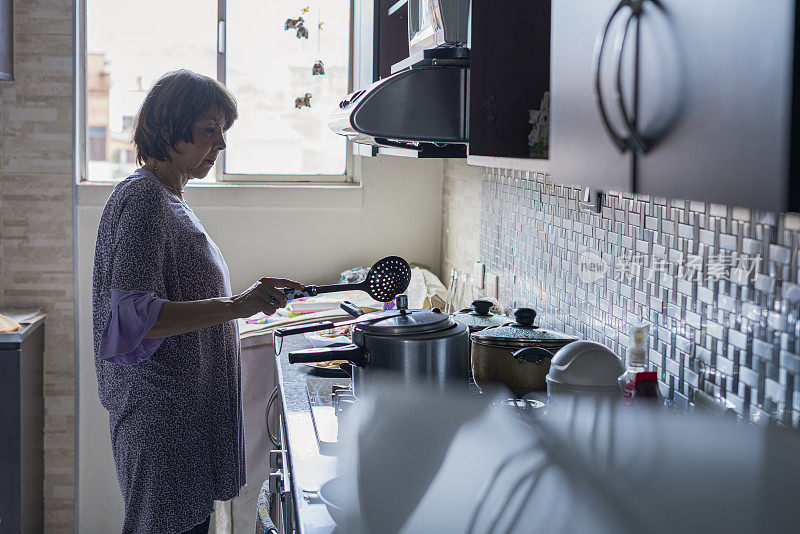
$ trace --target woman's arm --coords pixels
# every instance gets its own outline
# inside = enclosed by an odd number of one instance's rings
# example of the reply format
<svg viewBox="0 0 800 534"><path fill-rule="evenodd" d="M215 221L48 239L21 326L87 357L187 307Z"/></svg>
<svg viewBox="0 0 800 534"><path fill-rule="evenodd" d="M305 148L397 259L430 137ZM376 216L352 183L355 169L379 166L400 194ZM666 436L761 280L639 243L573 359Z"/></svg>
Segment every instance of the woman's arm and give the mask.
<svg viewBox="0 0 800 534"><path fill-rule="evenodd" d="M233 305L232 298L228 297L185 302L169 301L164 303L154 325L145 336L145 339L161 338L168 337L212 326L237 318Z"/></svg>
<svg viewBox="0 0 800 534"><path fill-rule="evenodd" d="M261 311L268 315L286 305L286 297L281 288L302 289L304 285L291 280L279 278L262 278L239 295L186 302L168 301L164 303L154 325L145 336L145 339L163 338L201 329L239 318L248 317Z"/></svg>

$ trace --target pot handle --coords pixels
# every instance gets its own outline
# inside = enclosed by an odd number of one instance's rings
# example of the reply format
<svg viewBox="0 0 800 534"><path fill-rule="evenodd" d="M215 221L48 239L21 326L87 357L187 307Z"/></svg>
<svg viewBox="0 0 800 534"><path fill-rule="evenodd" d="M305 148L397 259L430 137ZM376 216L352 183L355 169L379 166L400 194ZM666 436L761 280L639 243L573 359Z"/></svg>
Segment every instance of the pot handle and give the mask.
<svg viewBox="0 0 800 534"><path fill-rule="evenodd" d="M542 365L544 362L544 358L553 358L553 353L541 347L528 347L515 351L517 352L512 353L512 357L516 359L521 363L533 363L537 365Z"/></svg>
<svg viewBox="0 0 800 534"><path fill-rule="evenodd" d="M293 351L288 354L289 363L314 363L335 360L347 360L358 366L364 366L367 362L367 358L362 348L352 343L340 346L322 347Z"/></svg>
<svg viewBox="0 0 800 534"><path fill-rule="evenodd" d="M330 329L334 327L334 323L329 320L317 322L288 327L278 328L274 329L274 335L277 337L283 337L291 335L306 333L322 330Z"/></svg>
<svg viewBox="0 0 800 534"><path fill-rule="evenodd" d="M342 309L352 316L357 318L364 314L364 313L358 306L353 303L349 301L344 301L340 303L341 310Z"/></svg>

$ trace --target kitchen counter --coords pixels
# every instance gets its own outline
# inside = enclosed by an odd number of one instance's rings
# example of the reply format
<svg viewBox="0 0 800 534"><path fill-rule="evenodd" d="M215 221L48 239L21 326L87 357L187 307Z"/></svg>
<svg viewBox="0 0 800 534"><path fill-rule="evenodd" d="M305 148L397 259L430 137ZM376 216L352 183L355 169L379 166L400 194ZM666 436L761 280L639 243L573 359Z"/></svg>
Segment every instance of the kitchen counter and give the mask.
<svg viewBox="0 0 800 534"><path fill-rule="evenodd" d="M681 417L665 411L630 411L626 417L612 417L612 412L602 417L594 410L580 410L563 419L551 414L541 420L537 451L555 465L569 457L570 470L560 469L539 490L539 497L564 492L564 497L580 503L584 514L560 514L556 530L573 532L591 530L591 525L602 525L596 529L640 533L642 525L634 512L619 515L622 519L610 521L602 512L592 516L589 503L606 502L624 511L634 506L645 517L662 517L668 527L663 531L712 530L718 524L725 524L727 531L783 531L797 524L797 507L783 496L790 494L800 471L797 442L775 427L742 426L726 417ZM305 499L303 490L314 491L339 473L337 457L320 452L311 413L308 390L316 391L343 379L322 379L303 366L288 364L289 351L310 347L303 335L285 339L282 352L276 359L286 431L288 466L299 534L333 533L338 529L321 501ZM485 427L492 432L472 436L481 443L458 442L458 462L449 464L447 474L418 515L411 517L417 531L447 532L454 516L441 513L443 503L459 513L458 518L467 518L475 497L456 489L470 486L459 472L471 472L477 489L496 468L488 461L503 462L503 456L489 458L478 467L472 460L480 452L501 446L491 440L525 436L507 422L502 427ZM550 511L539 506L548 503L534 495L523 518L528 521ZM598 462L602 458L656 458L660 461L640 463ZM634 502L622 489L647 479L649 483L641 487ZM751 491L732 491L731 487L747 487L760 480L754 489L765 498L753 500ZM664 501L663 488L684 488ZM574 485L574 476L588 476L591 484ZM639 440L644 425L653 439ZM596 410L610 411L614 406L602 402ZM595 426L599 419L611 425ZM499 421L494 416L481 424ZM691 445L686 440L687 434L693 436ZM762 524L776 528L758 528ZM680 514L668 513L678 508Z"/></svg>
<svg viewBox="0 0 800 534"><path fill-rule="evenodd" d="M44 313L39 312L35 313L28 313L24 312L20 313L15 313L3 310L0 313L16 319L21 323L19 329L11 332L0 332L0 348L10 348L13 346L17 346L21 343L37 330L41 326L43 326L45 317ZM24 322L23 317L26 319Z"/></svg>
<svg viewBox="0 0 800 534"><path fill-rule="evenodd" d="M315 492L324 483L338 475L338 461L325 444L331 434L330 429L321 433L324 449L321 453L312 418L308 391L319 392L319 398L330 396L330 386L334 384L349 384L349 378L324 378L306 366L288 364L288 352L312 347L304 336L291 336L284 339L281 354L275 356L286 434L289 465L289 473L298 524L298 533L303 534L333 533L336 526L323 503L317 499L306 499L304 490ZM546 402L546 393L529 394L528 398ZM330 416L324 420L317 416L317 424L322 425L335 416ZM479 394L477 387L471 382L470 394ZM319 413L315 407L315 415ZM335 426L332 435L335 436Z"/></svg>
<svg viewBox="0 0 800 534"><path fill-rule="evenodd" d="M17 314L4 310L5 314L24 324L17 331L0 333L0 405L3 411L0 421L0 461L2 465L3 479L0 483L0 532L43 532L43 476L44 472L43 435L45 416L45 407L43 393L43 360L45 329L44 314L23 313Z"/></svg>
<svg viewBox="0 0 800 534"><path fill-rule="evenodd" d="M334 531L336 525L322 502L318 500L306 500L303 490L316 491L324 483L337 475L337 456L322 454L319 450L311 415L307 391L309 379L313 379L314 383L327 383L336 384L346 383L347 379L321 378L308 368L301 365L291 365L288 361L288 352L311 347L305 336L293 336L285 338L280 356L276 354L276 360L287 442L290 475L298 523L298 531L302 534L326 534Z"/></svg>

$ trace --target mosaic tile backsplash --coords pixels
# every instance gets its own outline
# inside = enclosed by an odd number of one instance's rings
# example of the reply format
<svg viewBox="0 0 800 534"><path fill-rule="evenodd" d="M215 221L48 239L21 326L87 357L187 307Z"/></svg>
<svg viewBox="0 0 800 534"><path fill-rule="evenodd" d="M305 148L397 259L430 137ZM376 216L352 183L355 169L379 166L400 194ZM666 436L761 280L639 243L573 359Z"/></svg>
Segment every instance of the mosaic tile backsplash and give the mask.
<svg viewBox="0 0 800 534"><path fill-rule="evenodd" d="M800 240L800 215L772 214L725 206L620 193L602 195L600 212L580 209L579 188L553 184L546 175L486 168L482 180L480 258L490 270L500 275L500 299L511 306L529 305L538 311L537 323L602 343L624 357L631 325L650 323L649 352L651 369L657 371L663 394L678 408L688 408L698 389L732 404L737 413L754 422L771 420L796 427L800 424L800 298L798 255Z"/></svg>

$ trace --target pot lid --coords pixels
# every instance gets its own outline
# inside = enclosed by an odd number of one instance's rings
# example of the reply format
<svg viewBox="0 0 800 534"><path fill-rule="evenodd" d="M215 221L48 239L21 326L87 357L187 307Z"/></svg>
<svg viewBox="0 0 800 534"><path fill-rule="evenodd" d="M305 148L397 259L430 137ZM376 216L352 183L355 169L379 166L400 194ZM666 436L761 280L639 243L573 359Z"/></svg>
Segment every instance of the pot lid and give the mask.
<svg viewBox="0 0 800 534"><path fill-rule="evenodd" d="M489 311L493 305L492 301L481 299L472 301L472 307L461 310L452 314L453 319L465 325L472 331L478 331L489 327L500 326L513 322L510 318L504 315L494 314Z"/></svg>
<svg viewBox="0 0 800 534"><path fill-rule="evenodd" d="M375 312L363 315L359 318L366 319L383 316L388 318L369 324L360 324L356 327L364 333L383 335L399 335L424 333L438 331L449 327L452 323L449 316L437 308L418 310L399 310L403 315L398 315L398 310L390 310Z"/></svg>
<svg viewBox="0 0 800 534"><path fill-rule="evenodd" d="M564 344L577 340L577 337L560 332L541 328L533 324L536 314L532 308L519 308L513 311L516 322L502 326L497 326L485 329L472 335L473 339L479 342L505 342L509 343L530 342L543 343L551 342Z"/></svg>

